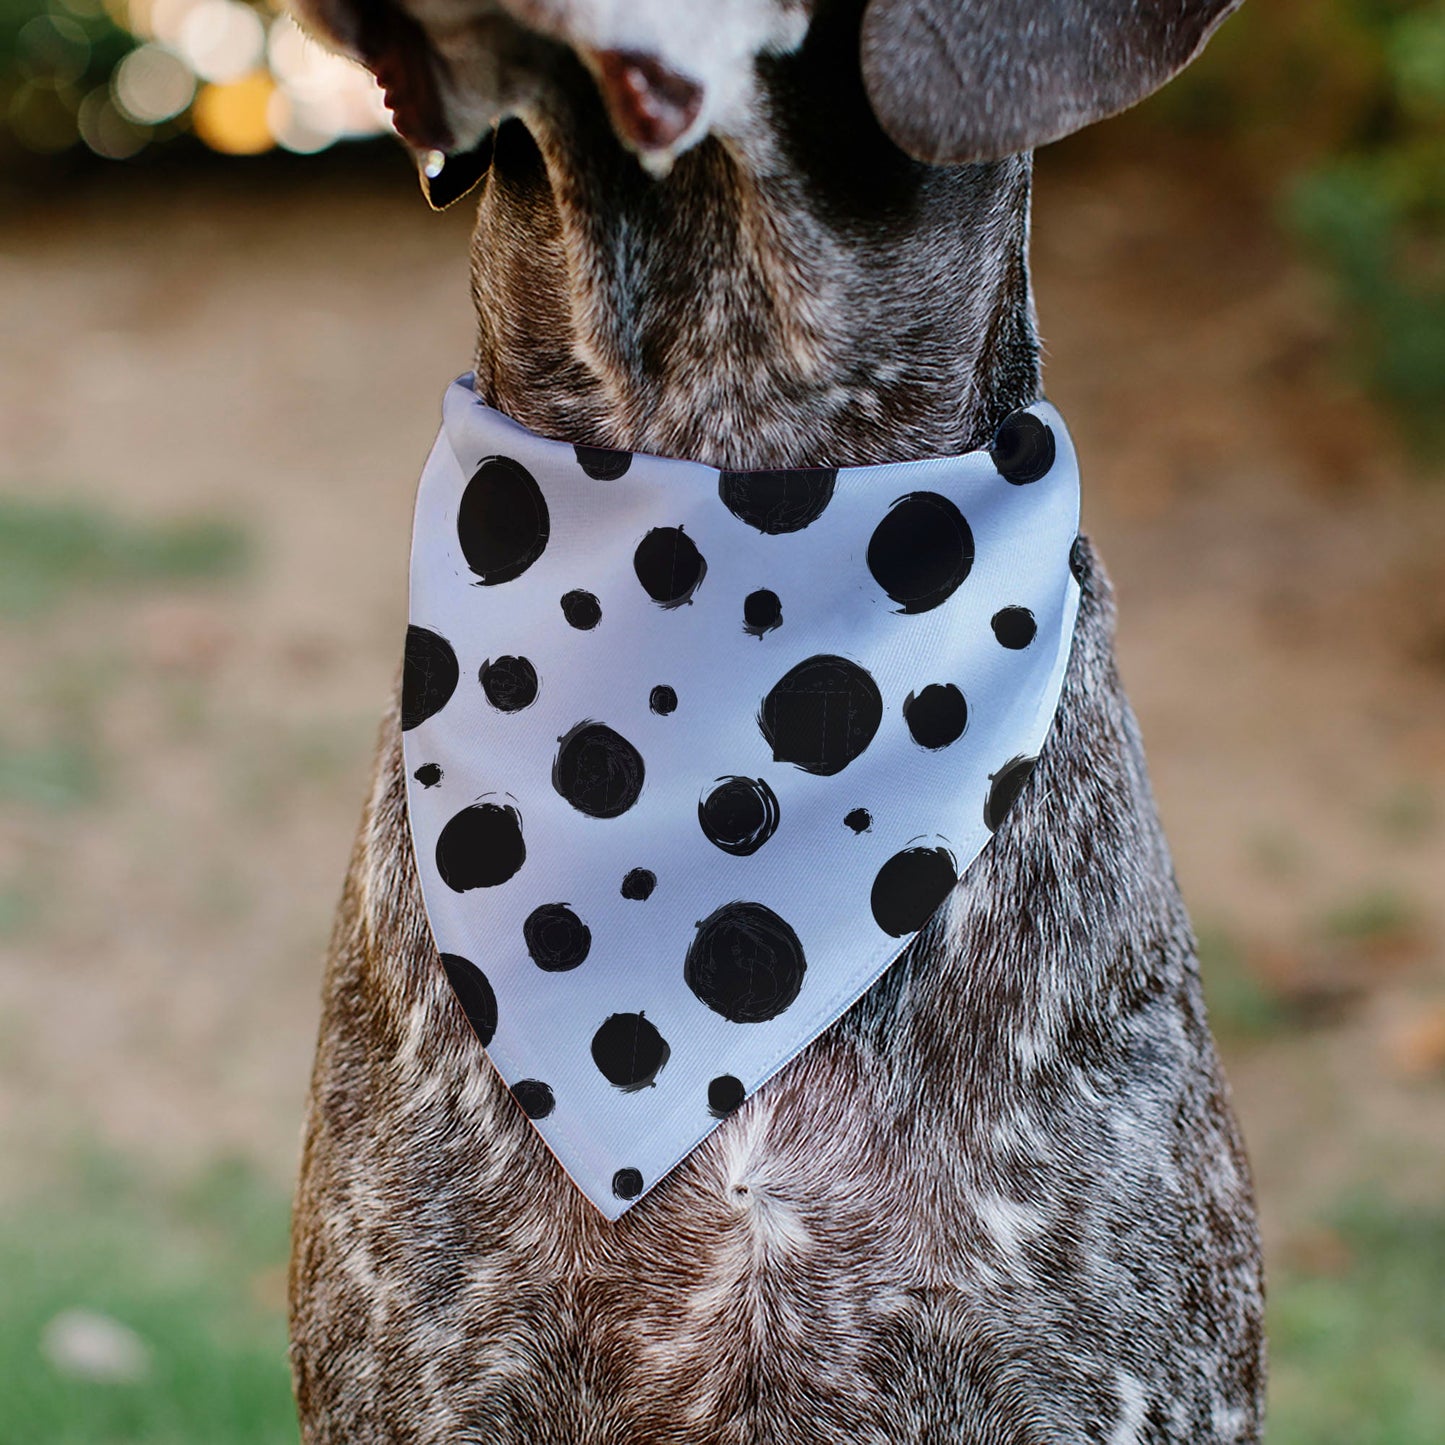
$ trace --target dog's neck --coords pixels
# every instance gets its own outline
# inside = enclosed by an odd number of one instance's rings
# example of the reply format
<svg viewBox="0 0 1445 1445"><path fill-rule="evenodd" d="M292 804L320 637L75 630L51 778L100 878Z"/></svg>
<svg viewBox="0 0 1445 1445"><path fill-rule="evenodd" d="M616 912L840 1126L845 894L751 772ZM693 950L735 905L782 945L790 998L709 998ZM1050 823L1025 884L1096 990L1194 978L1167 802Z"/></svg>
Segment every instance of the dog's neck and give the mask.
<svg viewBox="0 0 1445 1445"><path fill-rule="evenodd" d="M798 55L763 67L759 130L742 140L708 141L683 155L665 179L651 178L615 142L586 77L539 121L503 125L481 199L473 253L473 287L479 322L475 368L481 397L536 432L567 441L651 452L735 468L864 464L958 453L983 444L1003 415L1039 396L1039 361L1027 267L1029 159L943 170L908 162L876 129L856 78L840 85L837 56L811 53L826 36Z"/></svg>

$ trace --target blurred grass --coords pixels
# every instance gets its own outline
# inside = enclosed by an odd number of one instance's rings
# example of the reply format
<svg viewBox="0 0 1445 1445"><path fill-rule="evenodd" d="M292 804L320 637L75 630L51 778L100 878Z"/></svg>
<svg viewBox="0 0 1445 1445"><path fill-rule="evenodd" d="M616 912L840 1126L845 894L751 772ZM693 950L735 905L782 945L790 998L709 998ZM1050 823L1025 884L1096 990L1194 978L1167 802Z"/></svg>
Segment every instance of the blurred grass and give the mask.
<svg viewBox="0 0 1445 1445"><path fill-rule="evenodd" d="M1263 1040L1282 1032L1290 1025L1289 1011L1285 1003L1248 964L1243 949L1232 933L1221 925L1200 923L1197 927L1197 955L1212 1029L1223 1039L1234 1041Z"/></svg>
<svg viewBox="0 0 1445 1445"><path fill-rule="evenodd" d="M109 1157L88 1159L47 1201L14 1209L0 1221L0 1445L279 1445L297 1440L286 1359L283 1280L287 1230L287 1202L242 1164L223 1163L186 1186L166 1193ZM142 1379L108 1383L61 1372L45 1355L40 1344L47 1325L65 1310L95 1311L136 1332L151 1361Z"/></svg>
<svg viewBox="0 0 1445 1445"><path fill-rule="evenodd" d="M1274 1282L1270 1312L1272 1371L1270 1445L1438 1445L1445 1436L1445 1207L1411 1210L1363 1196L1345 1203L1317 1241L1318 1267L1313 1270L1282 1270Z"/></svg>
<svg viewBox="0 0 1445 1445"><path fill-rule="evenodd" d="M0 618L27 619L53 608L75 591L146 584L218 579L238 574L250 558L247 536L232 522L212 519L185 520L154 524L125 520L84 503L0 496Z"/></svg>

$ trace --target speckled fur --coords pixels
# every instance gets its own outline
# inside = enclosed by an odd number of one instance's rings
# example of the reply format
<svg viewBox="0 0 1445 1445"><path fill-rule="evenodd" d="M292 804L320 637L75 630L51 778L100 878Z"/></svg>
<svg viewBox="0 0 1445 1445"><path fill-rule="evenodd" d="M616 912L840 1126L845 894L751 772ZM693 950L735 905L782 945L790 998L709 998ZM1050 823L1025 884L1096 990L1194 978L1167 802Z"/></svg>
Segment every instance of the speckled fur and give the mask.
<svg viewBox="0 0 1445 1445"><path fill-rule="evenodd" d="M1042 759L1006 822L936 917L873 989L620 1221L609 1225L564 1177L478 1047L437 963L411 860L397 714L390 712L333 939L297 1204L291 1283L294 1373L305 1441L517 1445L1034 1445L1257 1441L1262 1391L1261 1270L1247 1167L1203 1011L1194 948L1112 655L1113 601L1097 560L1083 547L1083 605L1062 701ZM647 178L613 140L586 72L558 48L551 78L505 127L481 201L475 248L479 391L542 433L741 466L855 463L952 452L980 443L1003 414L1039 393L1026 263L1028 161L934 171L905 160L875 131L856 76L857 5L823 5L800 52L763 62L748 121L682 154L665 181Z"/></svg>

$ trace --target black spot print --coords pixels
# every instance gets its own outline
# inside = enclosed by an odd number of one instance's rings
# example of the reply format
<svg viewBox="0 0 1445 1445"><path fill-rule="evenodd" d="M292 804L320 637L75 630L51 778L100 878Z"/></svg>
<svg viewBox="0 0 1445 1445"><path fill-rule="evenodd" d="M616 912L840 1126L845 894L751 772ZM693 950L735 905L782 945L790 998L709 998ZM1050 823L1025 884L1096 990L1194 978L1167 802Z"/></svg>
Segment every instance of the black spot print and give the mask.
<svg viewBox="0 0 1445 1445"><path fill-rule="evenodd" d="M912 847L897 853L884 864L875 878L871 894L871 907L878 926L891 936L900 937L916 932L926 923L958 881L957 861L946 848Z"/></svg>
<svg viewBox="0 0 1445 1445"><path fill-rule="evenodd" d="M762 705L758 724L777 761L790 762L812 774L832 777L865 751L878 730L882 715L882 697L872 677L860 665L836 655L817 655L796 665L773 686Z"/></svg>
<svg viewBox="0 0 1445 1445"><path fill-rule="evenodd" d="M642 1192L644 1185L643 1177L638 1169L632 1168L623 1168L615 1172L612 1182L612 1191L615 1197L626 1200L636 1199Z"/></svg>
<svg viewBox="0 0 1445 1445"><path fill-rule="evenodd" d="M434 763L426 763L416 769L413 775L416 781L420 783L423 788L430 788L440 783L444 775L440 766Z"/></svg>
<svg viewBox="0 0 1445 1445"><path fill-rule="evenodd" d="M744 630L748 635L760 638L766 633L781 626L783 620L780 600L775 592L767 589L759 589L749 594L744 600Z"/></svg>
<svg viewBox="0 0 1445 1445"><path fill-rule="evenodd" d="M484 662L479 672L479 681L485 695L492 706L505 713L520 711L533 703L538 695L538 678L534 666L527 658L508 655Z"/></svg>
<svg viewBox="0 0 1445 1445"><path fill-rule="evenodd" d="M990 449L993 464L1004 479L1016 485L1032 483L1046 475L1055 460L1056 450L1055 438L1050 427L1034 414L1020 410L1007 417L999 427Z"/></svg>
<svg viewBox="0 0 1445 1445"><path fill-rule="evenodd" d="M555 1096L550 1086L541 1080L531 1079L524 1079L511 1086L511 1092L528 1117L534 1120L546 1118L552 1113L555 1107Z"/></svg>
<svg viewBox="0 0 1445 1445"><path fill-rule="evenodd" d="M1077 583L1082 587L1089 576L1089 558L1087 544L1081 534L1072 542L1069 558L1070 570Z"/></svg>
<svg viewBox="0 0 1445 1445"><path fill-rule="evenodd" d="M462 892L481 887L497 886L507 881L521 868L526 856L520 815L514 807L492 803L480 803L469 807L456 814L443 828L436 846L436 866L443 881L455 891Z"/></svg>
<svg viewBox="0 0 1445 1445"><path fill-rule="evenodd" d="M955 684L934 684L924 687L916 696L911 692L902 705L903 716L914 741L924 748L939 749L950 745L962 735L967 726L968 710L965 698Z"/></svg>
<svg viewBox="0 0 1445 1445"><path fill-rule="evenodd" d="M632 459L631 452L577 445L574 450L578 464L587 476L595 480L610 481L620 479L629 469Z"/></svg>
<svg viewBox="0 0 1445 1445"><path fill-rule="evenodd" d="M904 614L919 614L943 604L969 575L975 556L974 538L966 519L952 502L937 493L921 492L898 498L873 533L867 549L867 564L876 581Z"/></svg>
<svg viewBox="0 0 1445 1445"><path fill-rule="evenodd" d="M721 1119L736 1111L745 1099L745 1090L741 1081L732 1075L721 1075L711 1080L708 1087L708 1106L710 1114L715 1118Z"/></svg>
<svg viewBox="0 0 1445 1445"><path fill-rule="evenodd" d="M678 700L676 691L669 685L658 685L652 688L649 698L649 705L652 712L660 716L667 716L674 712L677 706Z"/></svg>
<svg viewBox="0 0 1445 1445"><path fill-rule="evenodd" d="M865 808L860 807L852 810L844 816L844 824L856 834L860 835L871 830L873 820L869 811Z"/></svg>
<svg viewBox="0 0 1445 1445"><path fill-rule="evenodd" d="M773 911L758 903L736 901L723 906L700 922L685 959L684 978L689 988L707 1006L734 1023L764 1022L782 1014L799 996L806 968L802 946L794 930Z"/></svg>
<svg viewBox="0 0 1445 1445"><path fill-rule="evenodd" d="M550 521L546 501L534 478L522 465L508 457L496 456L483 461L467 485L458 508L457 529L459 542L467 564L485 586L510 582L528 569L542 553L549 539Z"/></svg>
<svg viewBox="0 0 1445 1445"><path fill-rule="evenodd" d="M613 1084L627 1093L651 1085L670 1057L670 1048L655 1027L640 1013L617 1013L610 1016L595 1033L591 1046L592 1057L600 1071Z"/></svg>
<svg viewBox="0 0 1445 1445"><path fill-rule="evenodd" d="M456 955L443 953L440 959L452 988L480 1044L484 1047L490 1043L497 1025L498 1011L495 993L485 975L466 959Z"/></svg>
<svg viewBox="0 0 1445 1445"><path fill-rule="evenodd" d="M995 831L999 827L1037 763L1037 757L1019 756L1012 759L997 773L991 775L991 787L984 809L984 821L990 831Z"/></svg>
<svg viewBox="0 0 1445 1445"><path fill-rule="evenodd" d="M602 616L602 609L596 596L584 590L578 589L567 592L561 599L561 605L564 616L569 625L579 630L590 630L596 627Z"/></svg>
<svg viewBox="0 0 1445 1445"><path fill-rule="evenodd" d="M744 859L757 852L777 830L777 797L761 777L720 777L698 803L698 822L707 840L723 851Z"/></svg>
<svg viewBox="0 0 1445 1445"><path fill-rule="evenodd" d="M719 779L698 805L699 822L705 836L722 851L737 856L748 856L756 852L773 836L779 821L779 808L776 796L764 780L731 776Z"/></svg>
<svg viewBox="0 0 1445 1445"><path fill-rule="evenodd" d="M689 601L706 575L706 562L694 544L681 527L661 527L648 532L639 544L634 555L634 571L650 597L665 608L674 608Z"/></svg>
<svg viewBox="0 0 1445 1445"><path fill-rule="evenodd" d="M610 727L594 721L583 721L559 740L559 749L552 769L552 781L557 792L578 811L595 818L614 818L625 812L636 802L644 784L644 762L635 747Z"/></svg>
<svg viewBox="0 0 1445 1445"><path fill-rule="evenodd" d="M404 658L401 709L401 727L403 731L412 729L440 711L450 699L459 679L459 667L453 650L446 640L432 631L411 624L407 630Z"/></svg>
<svg viewBox="0 0 1445 1445"><path fill-rule="evenodd" d="M621 887L621 896L630 901L645 901L650 897L656 886L656 876L652 871L641 868L634 868L625 875Z"/></svg>
<svg viewBox="0 0 1445 1445"><path fill-rule="evenodd" d="M720 474L719 495L725 506L739 519L768 536L801 531L820 517L834 495L837 469L798 469L793 470L727 471Z"/></svg>
<svg viewBox="0 0 1445 1445"><path fill-rule="evenodd" d="M537 966L547 972L568 971L580 965L587 958L592 940L590 930L566 903L543 904L532 911L523 923L523 939L529 955Z"/></svg>
<svg viewBox="0 0 1445 1445"><path fill-rule="evenodd" d="M1008 606L994 614L991 620L991 627L998 642L1004 647L1011 650L1021 650L1028 647L1036 635L1037 627L1033 613L1029 609L1019 606Z"/></svg>

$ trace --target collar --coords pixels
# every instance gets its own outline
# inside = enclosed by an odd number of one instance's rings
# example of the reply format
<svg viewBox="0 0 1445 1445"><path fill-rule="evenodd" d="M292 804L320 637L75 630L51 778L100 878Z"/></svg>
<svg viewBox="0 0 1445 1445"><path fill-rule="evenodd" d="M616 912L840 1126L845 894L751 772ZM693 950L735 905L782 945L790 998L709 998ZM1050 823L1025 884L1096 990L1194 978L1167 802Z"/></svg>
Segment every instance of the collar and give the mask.
<svg viewBox="0 0 1445 1445"><path fill-rule="evenodd" d="M1072 445L1058 412L1042 401L1005 419L991 448L952 458L842 469L730 472L686 461L572 446L536 436L477 399L469 375L451 385L416 500L402 710L410 827L426 911L448 976L494 1066L572 1180L609 1219L619 1217L869 988L931 917L989 839L1030 772L1056 711L1080 596L1068 562L1078 529L1079 475Z"/></svg>

